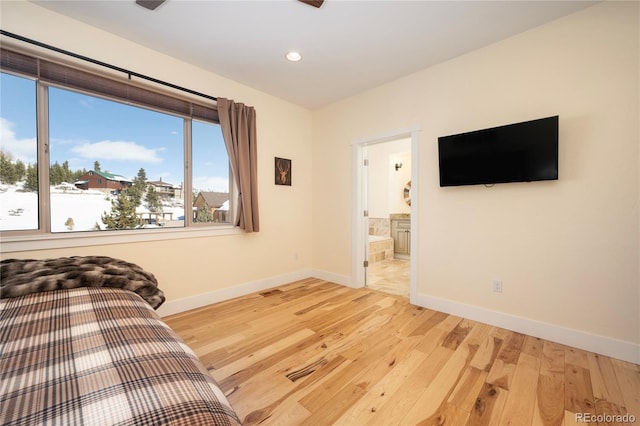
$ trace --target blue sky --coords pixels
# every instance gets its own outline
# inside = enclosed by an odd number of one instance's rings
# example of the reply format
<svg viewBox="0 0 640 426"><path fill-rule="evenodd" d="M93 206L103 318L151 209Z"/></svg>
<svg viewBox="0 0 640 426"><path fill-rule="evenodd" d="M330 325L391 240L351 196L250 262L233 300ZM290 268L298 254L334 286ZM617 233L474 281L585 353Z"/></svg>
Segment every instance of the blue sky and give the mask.
<svg viewBox="0 0 640 426"><path fill-rule="evenodd" d="M148 180L161 180L177 185L184 181L183 118L173 116L52 87L49 91L49 103L50 153L51 163L68 161L71 169L93 169L94 161L100 161L101 170L131 178L136 176L140 168L144 168ZM0 77L0 127L0 148L26 163L36 163L35 85L34 81L2 73ZM193 187L202 190L226 191L228 186L228 160L219 126L193 121Z"/></svg>

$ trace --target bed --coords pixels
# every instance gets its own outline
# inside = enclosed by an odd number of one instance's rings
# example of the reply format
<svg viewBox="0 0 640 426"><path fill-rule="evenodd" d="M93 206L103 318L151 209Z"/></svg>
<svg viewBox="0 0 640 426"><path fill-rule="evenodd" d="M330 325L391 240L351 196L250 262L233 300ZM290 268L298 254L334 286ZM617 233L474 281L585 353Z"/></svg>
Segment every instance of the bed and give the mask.
<svg viewBox="0 0 640 426"><path fill-rule="evenodd" d="M0 263L0 425L238 425L240 421L223 393L193 352L159 317L154 311L165 299L153 275L134 264L117 259L91 256L38 260L7 259Z"/></svg>

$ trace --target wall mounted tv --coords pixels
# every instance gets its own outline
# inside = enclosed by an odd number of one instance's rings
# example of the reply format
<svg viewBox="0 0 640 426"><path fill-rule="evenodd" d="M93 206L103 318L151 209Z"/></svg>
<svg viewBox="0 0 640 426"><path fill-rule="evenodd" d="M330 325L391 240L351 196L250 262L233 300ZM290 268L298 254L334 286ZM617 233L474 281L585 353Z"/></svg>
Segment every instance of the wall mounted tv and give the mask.
<svg viewBox="0 0 640 426"><path fill-rule="evenodd" d="M438 139L440 182L440 187L465 185L558 180L558 115L544 118L497 127L440 137Z"/></svg>

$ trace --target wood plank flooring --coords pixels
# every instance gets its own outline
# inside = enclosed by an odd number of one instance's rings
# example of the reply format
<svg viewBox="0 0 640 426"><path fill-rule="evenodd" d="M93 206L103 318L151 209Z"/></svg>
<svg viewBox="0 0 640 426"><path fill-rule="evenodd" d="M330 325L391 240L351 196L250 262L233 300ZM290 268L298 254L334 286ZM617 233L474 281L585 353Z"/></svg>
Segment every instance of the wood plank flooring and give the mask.
<svg viewBox="0 0 640 426"><path fill-rule="evenodd" d="M583 423L587 416L599 416L597 425L616 424L617 415L633 415L640 424L640 366L633 364L412 305L402 298L368 289L353 289L316 279L308 279L165 318L168 325L176 331L197 354L221 387L245 424L370 425L570 425Z"/></svg>

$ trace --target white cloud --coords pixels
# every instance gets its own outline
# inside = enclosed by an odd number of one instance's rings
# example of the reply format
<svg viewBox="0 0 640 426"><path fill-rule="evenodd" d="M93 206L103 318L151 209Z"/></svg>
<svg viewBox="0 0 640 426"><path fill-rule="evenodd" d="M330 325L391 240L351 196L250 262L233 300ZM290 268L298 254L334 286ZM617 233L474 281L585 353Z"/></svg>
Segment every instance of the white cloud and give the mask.
<svg viewBox="0 0 640 426"><path fill-rule="evenodd" d="M20 160L26 164L28 163L35 164L37 160L37 152L36 137L31 138L19 139L15 136L14 125L15 124L4 118L0 117L0 149L4 152L11 155L14 160Z"/></svg>
<svg viewBox="0 0 640 426"><path fill-rule="evenodd" d="M153 163L159 163L163 161L157 154L165 149L159 148L151 149L130 141L114 141L106 140L94 143L83 143L72 148L71 151L79 155L84 158L102 160L120 160Z"/></svg>
<svg viewBox="0 0 640 426"><path fill-rule="evenodd" d="M192 184L194 190L201 191L228 192L229 188L229 180L228 178L209 176L202 176L198 177L194 177Z"/></svg>
<svg viewBox="0 0 640 426"><path fill-rule="evenodd" d="M78 142L77 140L65 139L56 138L52 138L50 141L52 148L57 147L58 145L65 146L63 145L68 145L77 144Z"/></svg>
<svg viewBox="0 0 640 426"><path fill-rule="evenodd" d="M78 101L79 105L85 108L90 109L94 109L94 107L93 103L94 103L93 99L84 97L86 98L82 98Z"/></svg>

